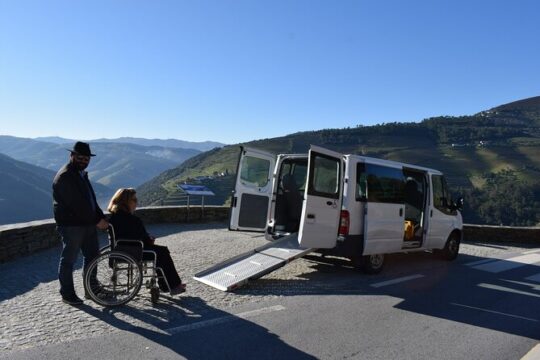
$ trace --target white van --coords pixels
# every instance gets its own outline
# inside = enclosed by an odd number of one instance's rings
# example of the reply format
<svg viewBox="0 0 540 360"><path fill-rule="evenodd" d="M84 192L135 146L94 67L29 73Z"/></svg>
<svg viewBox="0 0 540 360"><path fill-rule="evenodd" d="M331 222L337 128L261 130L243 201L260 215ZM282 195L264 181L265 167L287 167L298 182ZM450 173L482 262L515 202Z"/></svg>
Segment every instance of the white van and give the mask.
<svg viewBox="0 0 540 360"><path fill-rule="evenodd" d="M350 258L356 267L360 267L368 273L377 273L382 270L386 254L393 253L432 250L450 261L457 257L462 236L462 217L459 210L462 206L462 198L457 204L452 201L443 174L439 171L414 165L356 155L345 155L316 146L311 146L308 154L284 154L277 156L256 149L242 148L237 170L237 178L232 199L229 230L265 232L267 240L276 240L284 236L297 233L299 247L315 249L319 252Z"/></svg>

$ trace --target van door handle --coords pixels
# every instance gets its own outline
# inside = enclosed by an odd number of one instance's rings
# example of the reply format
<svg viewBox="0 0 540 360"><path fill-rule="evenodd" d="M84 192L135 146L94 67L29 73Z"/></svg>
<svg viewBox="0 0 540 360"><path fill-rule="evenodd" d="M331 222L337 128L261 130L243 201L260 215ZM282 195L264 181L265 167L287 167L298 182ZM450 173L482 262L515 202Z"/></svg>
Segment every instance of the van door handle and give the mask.
<svg viewBox="0 0 540 360"><path fill-rule="evenodd" d="M400 208L399 212L399 216L402 217L403 215L403 208Z"/></svg>
<svg viewBox="0 0 540 360"><path fill-rule="evenodd" d="M315 219L315 215L313 214L307 214L307 218L310 219Z"/></svg>

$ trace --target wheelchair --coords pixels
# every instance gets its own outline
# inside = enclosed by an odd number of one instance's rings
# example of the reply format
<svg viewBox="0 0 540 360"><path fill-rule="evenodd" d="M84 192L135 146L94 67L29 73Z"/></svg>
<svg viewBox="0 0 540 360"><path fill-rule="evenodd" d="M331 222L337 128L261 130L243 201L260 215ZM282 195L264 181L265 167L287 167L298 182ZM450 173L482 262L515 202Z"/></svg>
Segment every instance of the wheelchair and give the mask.
<svg viewBox="0 0 540 360"><path fill-rule="evenodd" d="M98 304L107 307L113 307L125 304L132 300L138 293L143 284L150 290L151 300L153 304L158 302L160 295L160 289L158 285L158 280L162 279L170 292L170 287L162 269L156 266L156 252L149 250L144 250L144 244L141 240L116 239L113 225L109 225L108 232L109 244L101 248L99 254L89 265L84 277L84 289L88 297Z"/></svg>

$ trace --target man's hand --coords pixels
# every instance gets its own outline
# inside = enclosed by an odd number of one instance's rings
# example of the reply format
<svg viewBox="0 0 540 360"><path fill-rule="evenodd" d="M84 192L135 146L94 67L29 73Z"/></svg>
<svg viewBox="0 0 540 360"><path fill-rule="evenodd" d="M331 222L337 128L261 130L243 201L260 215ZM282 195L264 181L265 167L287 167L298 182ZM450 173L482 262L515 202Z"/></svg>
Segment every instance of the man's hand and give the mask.
<svg viewBox="0 0 540 360"><path fill-rule="evenodd" d="M109 224L105 219L101 219L96 225L97 228L101 230L106 230L108 228Z"/></svg>

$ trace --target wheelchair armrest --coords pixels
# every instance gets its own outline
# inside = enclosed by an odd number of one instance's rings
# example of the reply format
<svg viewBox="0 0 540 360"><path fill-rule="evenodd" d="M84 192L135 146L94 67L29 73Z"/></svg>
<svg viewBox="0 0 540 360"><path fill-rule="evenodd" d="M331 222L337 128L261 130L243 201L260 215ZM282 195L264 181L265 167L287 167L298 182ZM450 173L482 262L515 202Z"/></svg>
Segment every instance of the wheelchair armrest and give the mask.
<svg viewBox="0 0 540 360"><path fill-rule="evenodd" d="M116 246L120 245L122 243L130 245L140 245L142 249L143 247L144 249L144 245L143 241L139 240L129 239L120 239L116 240Z"/></svg>

